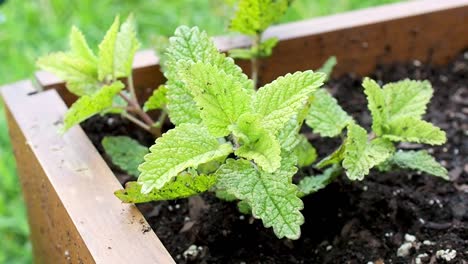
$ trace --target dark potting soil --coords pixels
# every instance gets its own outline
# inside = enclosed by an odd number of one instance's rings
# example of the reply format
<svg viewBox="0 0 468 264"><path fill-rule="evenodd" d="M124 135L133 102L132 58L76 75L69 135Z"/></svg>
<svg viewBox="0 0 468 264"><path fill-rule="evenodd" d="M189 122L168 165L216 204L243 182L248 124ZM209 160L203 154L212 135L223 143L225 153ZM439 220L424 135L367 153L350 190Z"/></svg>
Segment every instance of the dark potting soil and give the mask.
<svg viewBox="0 0 468 264"><path fill-rule="evenodd" d="M304 198L305 207L302 212L306 221L302 228L302 237L296 241L276 238L271 229L265 229L260 220L255 220L250 216L239 213L235 203L220 201L211 194L205 194L199 197L163 202L156 202L139 205L140 209L158 236L178 263L379 263L419 263L445 263L442 257L437 257L437 251L446 249L446 257L455 253L455 258L449 263L468 263L468 51L445 67L436 67L418 62L379 67L371 77L385 83L406 78L430 80L436 90L425 118L446 131L448 140L444 146L433 147L416 144L400 144L403 149L427 149L449 170L450 182L434 177L417 173L404 171L381 174L374 171L362 182L350 182L344 175L321 191ZM351 75L329 81L328 87L343 107L361 124L369 129L371 121L361 83L361 78ZM82 125L96 146L101 151L100 139L105 135L128 135L149 146L154 141L151 136L139 130L117 116L93 118ZM320 158L332 152L339 144L338 140L322 139L310 134L311 142L317 147ZM405 234L415 237L405 258L397 256L397 251L405 242ZM130 180L113 166L121 182Z"/></svg>

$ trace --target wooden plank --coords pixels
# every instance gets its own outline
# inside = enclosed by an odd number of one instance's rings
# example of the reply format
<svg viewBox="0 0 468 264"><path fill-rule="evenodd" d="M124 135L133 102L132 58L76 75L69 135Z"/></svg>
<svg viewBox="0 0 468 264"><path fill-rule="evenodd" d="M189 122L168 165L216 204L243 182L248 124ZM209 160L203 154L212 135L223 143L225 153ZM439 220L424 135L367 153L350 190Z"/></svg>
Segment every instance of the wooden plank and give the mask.
<svg viewBox="0 0 468 264"><path fill-rule="evenodd" d="M408 61L414 59L439 64L445 63L468 47L468 0L422 0L411 1L361 10L275 26L266 31L264 38L278 37L280 41L271 58L262 61L260 72L260 83L270 82L281 75L299 70L316 69L329 57L333 55L337 56L339 62L334 74L336 76L347 73L353 73L363 76L373 71L378 64ZM151 94L151 90L165 81L158 65L159 60L152 51L147 50L138 53L135 59L134 74L137 89L142 101ZM63 83L49 73L38 72L35 77L45 89L56 88L69 105L75 98L64 89ZM251 40L243 36L237 37L222 36L214 38L216 44L221 51L248 46ZM239 63L246 73L250 73L250 65L245 60Z"/></svg>
<svg viewBox="0 0 468 264"><path fill-rule="evenodd" d="M73 128L63 136L57 133L57 126L67 108L55 90L36 93L30 81L24 81L1 88L8 115L9 127L27 208L36 263L174 263L171 257L135 206L121 203L112 192L122 188L113 173L79 126Z"/></svg>
<svg viewBox="0 0 468 264"><path fill-rule="evenodd" d="M318 68L329 56L336 55L339 63L334 71L335 76L352 73L363 76L372 72L378 64L385 64L397 62L404 62L416 59L426 63L442 64L446 63L468 47L468 0L443 1L435 0L425 0L423 1L412 1L351 12L305 21L276 26L266 32L265 38L276 36L282 39L274 51L274 56L263 61L261 76L263 82L268 82L281 75L294 71Z"/></svg>
<svg viewBox="0 0 468 264"><path fill-rule="evenodd" d="M59 263L64 263L68 260L78 263L92 263L93 259L71 219L64 209L56 192L48 180L46 173L41 166L22 132L8 108L6 112L8 121L9 130L15 156L18 161L17 167L23 192L23 196L26 203L35 263L50 263L50 261L55 260ZM22 89L23 85L20 85L16 88Z"/></svg>

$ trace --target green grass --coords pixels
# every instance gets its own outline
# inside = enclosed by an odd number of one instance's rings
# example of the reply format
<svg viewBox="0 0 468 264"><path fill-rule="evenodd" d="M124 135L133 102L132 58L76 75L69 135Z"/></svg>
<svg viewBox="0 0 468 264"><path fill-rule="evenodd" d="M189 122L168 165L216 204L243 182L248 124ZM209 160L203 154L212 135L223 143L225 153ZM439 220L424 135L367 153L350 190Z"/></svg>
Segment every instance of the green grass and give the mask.
<svg viewBox="0 0 468 264"><path fill-rule="evenodd" d="M84 31L91 45L96 45L116 14L126 16L132 12L137 16L140 37L145 47L151 47L159 35L171 35L179 24L196 25L214 35L225 33L228 22L228 18L232 13L234 0L189 0L157 1L135 0L120 1L102 0L10 0L0 6L0 84L7 83L30 77L35 69L35 61L37 57L52 51L61 50L67 48L67 38L72 25L76 25ZM17 180L13 156L7 132L3 109L0 105L0 244L0 263L31 263L30 245L27 239L28 231L24 208ZM376 5L400 1L394 0L296 0L282 21L290 21Z"/></svg>

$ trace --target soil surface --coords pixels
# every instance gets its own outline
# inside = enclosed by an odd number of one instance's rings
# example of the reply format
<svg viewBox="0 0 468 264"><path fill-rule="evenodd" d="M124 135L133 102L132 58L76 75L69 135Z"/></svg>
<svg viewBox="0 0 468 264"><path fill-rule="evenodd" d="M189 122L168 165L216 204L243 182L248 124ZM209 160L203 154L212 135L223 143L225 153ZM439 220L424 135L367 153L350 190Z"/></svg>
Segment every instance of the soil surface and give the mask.
<svg viewBox="0 0 468 264"><path fill-rule="evenodd" d="M399 148L408 149L427 148L449 171L451 182L427 175L403 171L383 174L374 172L361 182L352 182L342 175L338 180L319 192L304 198L305 208L303 212L306 222L302 227L302 237L296 241L276 238L271 229L265 229L260 221L239 213L235 203L220 201L210 193L195 198L143 204L138 206L158 236L178 263L406 263L468 263L468 51L445 67L435 67L415 61L409 64L379 67L371 77L385 83L406 78L430 80L434 87L435 93L425 118L440 127L447 132L448 142L439 148L414 144L401 144ZM361 124L369 129L371 120L361 85L361 78L350 75L329 81L328 87L343 107ZM151 136L132 126L117 116L93 118L82 125L101 152L100 139L105 135L129 135L148 145L154 141ZM339 144L338 140L320 139L311 134L311 141L316 147L321 158L333 151ZM397 251L404 243L409 250L405 258L397 256ZM116 173L123 183L131 178L116 169ZM442 252L447 259L455 255L451 261L443 260Z"/></svg>

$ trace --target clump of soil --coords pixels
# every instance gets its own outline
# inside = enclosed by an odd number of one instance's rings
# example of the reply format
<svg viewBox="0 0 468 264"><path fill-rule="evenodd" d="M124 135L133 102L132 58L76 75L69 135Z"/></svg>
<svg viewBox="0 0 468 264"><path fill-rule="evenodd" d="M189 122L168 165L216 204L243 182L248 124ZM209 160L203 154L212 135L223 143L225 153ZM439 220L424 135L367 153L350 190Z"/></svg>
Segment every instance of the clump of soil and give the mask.
<svg viewBox="0 0 468 264"><path fill-rule="evenodd" d="M303 212L306 222L302 227L301 239L294 241L276 238L271 229L265 229L260 221L239 213L235 203L223 202L207 193L198 198L143 204L139 207L154 230L178 263L398 263L415 263L418 259L423 263L445 263L455 251L455 257L449 263L467 263L468 255L468 53L464 53L446 67L436 67L415 61L409 64L400 64L379 67L372 77L383 83L405 79L429 79L434 87L435 93L425 118L446 131L448 142L442 146L427 148L449 170L450 182L435 177L404 171L381 174L374 172L362 182L351 182L343 176L323 190L304 198L305 208ZM371 118L366 106L367 102L361 87L361 78L350 75L329 81L328 87L345 109L360 123L369 129ZM111 126L108 118L96 117L82 125L100 151L100 139L107 134L128 134L146 145L155 141L148 135L132 127L117 116L112 116ZM311 135L312 141L321 157L330 153L340 143L336 140L319 139ZM418 144L400 144L403 149L420 149L426 147ZM401 252L404 256L396 256L399 248ZM406 243L406 251L401 247Z"/></svg>

